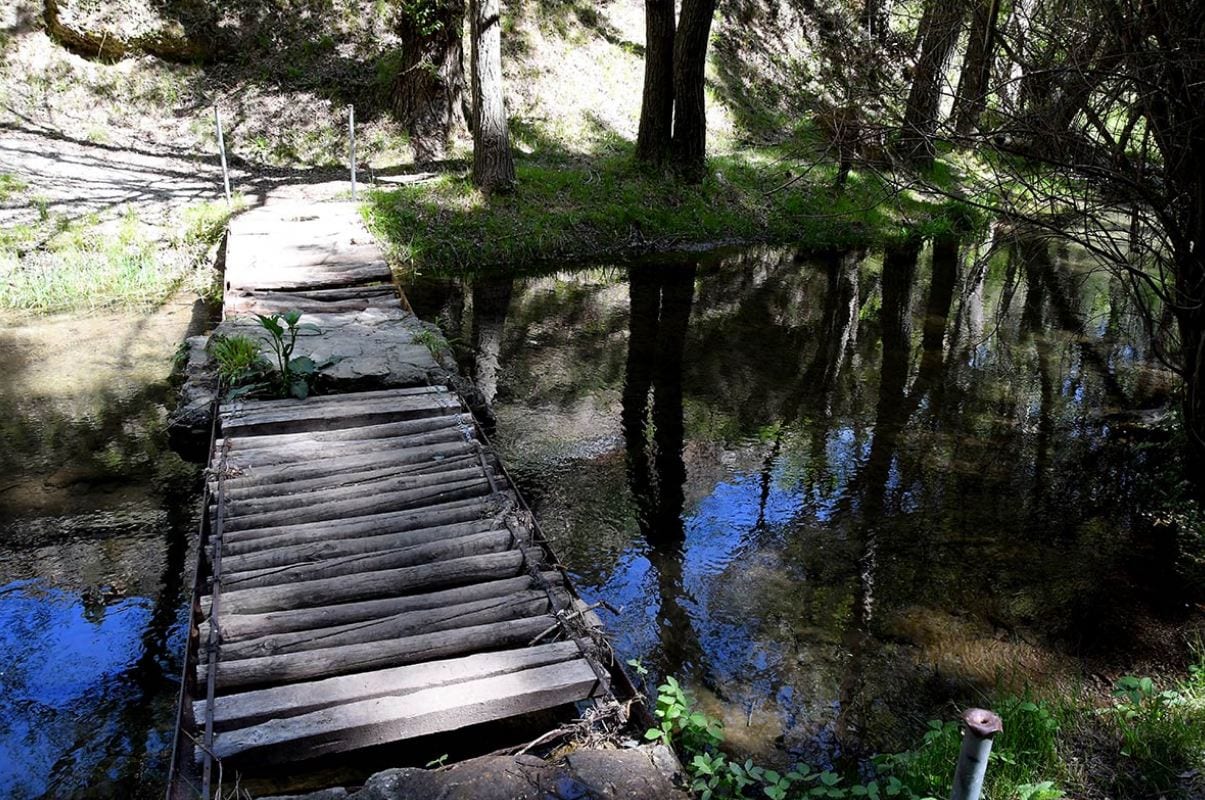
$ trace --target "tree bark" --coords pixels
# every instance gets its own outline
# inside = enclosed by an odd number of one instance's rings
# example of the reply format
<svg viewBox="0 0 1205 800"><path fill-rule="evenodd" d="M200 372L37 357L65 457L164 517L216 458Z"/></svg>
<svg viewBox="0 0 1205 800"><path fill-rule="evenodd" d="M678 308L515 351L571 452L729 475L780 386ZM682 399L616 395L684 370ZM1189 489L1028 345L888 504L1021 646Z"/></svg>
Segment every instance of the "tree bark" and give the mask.
<svg viewBox="0 0 1205 800"><path fill-rule="evenodd" d="M707 46L716 0L683 0L674 45L673 59L675 115L672 139L672 157L676 167L687 182L700 182L705 172L706 138L706 123L704 86Z"/></svg>
<svg viewBox="0 0 1205 800"><path fill-rule="evenodd" d="M953 113L955 132L960 136L965 136L978 129L980 119L986 107L989 81L996 48L997 25L1001 4L1000 0L980 0L976 4L973 13L966 54L963 65Z"/></svg>
<svg viewBox="0 0 1205 800"><path fill-rule="evenodd" d="M966 10L965 0L928 0L918 33L919 54L906 107L900 143L900 154L913 166L926 167L932 164L935 155L934 139L939 121L941 91L947 66L957 44Z"/></svg>
<svg viewBox="0 0 1205 800"><path fill-rule="evenodd" d="M646 20L645 69L641 113L636 148L636 160L652 164L660 164L666 160L670 151L674 103L674 41L675 33L674 0L645 0Z"/></svg>
<svg viewBox="0 0 1205 800"><path fill-rule="evenodd" d="M889 31L889 22L893 0L865 0L861 15L860 21L863 28L874 40L881 43L885 40Z"/></svg>
<svg viewBox="0 0 1205 800"><path fill-rule="evenodd" d="M472 49L472 74L474 155L472 170L472 178L475 185L487 194L512 191L515 183L515 170L509 141L507 116L503 96L501 62L501 27L499 0L470 0L470 17Z"/></svg>
<svg viewBox="0 0 1205 800"><path fill-rule="evenodd" d="M465 8L463 0L442 0L436 7L434 19L418 19L404 10L400 13L397 31L402 43L402 61L393 85L393 106L395 114L406 126L417 163L427 163L441 159L452 135L464 128L463 99L464 86L462 24Z"/></svg>

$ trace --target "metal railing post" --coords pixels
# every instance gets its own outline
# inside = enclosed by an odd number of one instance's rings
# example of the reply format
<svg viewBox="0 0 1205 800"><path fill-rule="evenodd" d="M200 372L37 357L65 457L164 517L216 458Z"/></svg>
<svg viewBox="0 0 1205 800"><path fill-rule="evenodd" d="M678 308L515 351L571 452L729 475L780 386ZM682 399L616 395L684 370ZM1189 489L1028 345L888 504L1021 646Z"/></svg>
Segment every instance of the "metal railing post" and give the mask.
<svg viewBox="0 0 1205 800"><path fill-rule="evenodd" d="M349 155L351 186L351 195L353 202L356 198L356 162L355 139L355 122L354 105L349 105Z"/></svg>
<svg viewBox="0 0 1205 800"><path fill-rule="evenodd" d="M972 708L963 713L963 736L951 794L951 800L979 800L981 794L994 735L1004 730L999 716L992 712L982 709Z"/></svg>
<svg viewBox="0 0 1205 800"><path fill-rule="evenodd" d="M227 204L228 210L232 207L231 190L226 155L225 151L223 130L219 107L215 104L214 108L216 131L223 177L225 197Z"/></svg>

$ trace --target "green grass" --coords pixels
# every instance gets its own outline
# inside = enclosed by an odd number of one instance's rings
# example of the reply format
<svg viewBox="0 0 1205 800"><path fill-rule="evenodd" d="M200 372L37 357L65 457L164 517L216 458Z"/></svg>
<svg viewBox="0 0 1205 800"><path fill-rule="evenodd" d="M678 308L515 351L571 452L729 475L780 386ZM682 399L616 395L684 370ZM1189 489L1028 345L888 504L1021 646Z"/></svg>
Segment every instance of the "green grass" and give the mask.
<svg viewBox="0 0 1205 800"><path fill-rule="evenodd" d="M1043 698L996 693L980 701L1001 716L1003 729L994 739L984 785L983 800L1060 800L1071 797L1113 797L1119 800L1159 797L1169 800L1197 796L1205 770L1205 652L1198 646L1187 674L1163 690L1152 679L1127 676L1118 682L1113 701L1104 705L1077 687ZM953 721L931 721L913 750L874 757L874 774L818 772L802 762L783 775L748 762L733 761L725 751L723 725L700 711L677 681L670 678L657 689L656 724L643 738L673 745L682 757L696 797L712 799L764 796L793 800L891 797L900 800L926 800L949 797L962 740L960 724ZM641 675L648 673L637 660L628 662Z"/></svg>
<svg viewBox="0 0 1205 800"><path fill-rule="evenodd" d="M1045 793L1052 798L1060 796L1055 788L1067 775L1058 748L1058 736L1061 725L1052 704L1025 697L1004 696L989 705L1002 718L1003 730L994 740L985 782L985 797L989 800L1014 800L1031 795L1042 796L1035 787L1045 787ZM932 721L918 749L881 759L884 768L902 782L915 797L944 797L949 795L961 744L960 725L953 721Z"/></svg>
<svg viewBox="0 0 1205 800"><path fill-rule="evenodd" d="M158 240L132 210L120 219L105 223L94 215L72 222L50 213L40 214L36 222L6 227L0 235L0 308L40 313L94 310L108 308L144 308L161 303L186 284L203 296L212 297L216 283L207 257L210 247L219 240L231 214L223 201L195 204L182 212L174 235Z"/></svg>
<svg viewBox="0 0 1205 800"><path fill-rule="evenodd" d="M1205 653L1198 653L1198 663L1191 667L1188 677L1165 689L1160 689L1151 679L1127 676L1120 681L1116 692L1118 703L1109 713L1121 739L1121 754L1129 768L1120 773L1119 784L1137 796L1177 796L1182 775L1205 772Z"/></svg>
<svg viewBox="0 0 1205 800"><path fill-rule="evenodd" d="M521 159L517 162L518 191L512 195L483 197L463 174L445 174L426 182L371 194L364 210L368 222L403 261L414 267L438 271L486 270L568 258L587 259L724 242L794 242L813 249L853 246L900 235L905 227L937 224L948 216L949 206L901 196L870 175L853 173L843 193L831 190L833 170L828 164L817 167L770 150L748 150L711 159L709 176L697 186L636 166L627 146L586 161L567 158Z"/></svg>
<svg viewBox="0 0 1205 800"><path fill-rule="evenodd" d="M163 299L179 284L183 276L181 270L164 268L157 257L154 244L146 238L136 217L128 214L112 231L94 223L71 226L52 236L45 247L22 257L10 250L0 254L0 307L45 313L116 306L144 306Z"/></svg>
<svg viewBox="0 0 1205 800"><path fill-rule="evenodd" d="M7 202L12 198L24 192L27 187L26 183L18 178L8 173L0 173L0 202Z"/></svg>

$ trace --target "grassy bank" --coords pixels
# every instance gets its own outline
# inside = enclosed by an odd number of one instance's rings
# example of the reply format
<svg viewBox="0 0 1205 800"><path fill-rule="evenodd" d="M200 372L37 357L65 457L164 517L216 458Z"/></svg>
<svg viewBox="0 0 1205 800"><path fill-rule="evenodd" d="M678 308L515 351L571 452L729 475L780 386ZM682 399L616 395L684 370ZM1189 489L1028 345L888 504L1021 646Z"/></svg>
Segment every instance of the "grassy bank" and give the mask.
<svg viewBox="0 0 1205 800"><path fill-rule="evenodd" d="M158 305L184 286L207 298L215 295L215 273L207 255L220 239L230 215L224 202L198 203L183 209L166 227L147 224L132 210L116 219L104 220L93 214L74 221L42 210L35 221L8 225L0 236L0 309L39 313L75 312L114 308L143 308Z"/></svg>
<svg viewBox="0 0 1205 800"><path fill-rule="evenodd" d="M1205 769L1205 655L1199 648L1186 676L1160 687L1151 678L1126 676L1118 680L1110 700L1102 702L1080 689L1043 697L1000 694L978 698L974 701L999 713L1004 731L995 737L984 784L985 800L1061 800L1065 798L1199 798ZM950 721L931 721L913 750L875 757L855 771L818 770L802 763L782 772L732 758L724 750L724 731L719 722L698 711L686 691L672 677L659 687L655 713L659 724L644 736L674 746L682 757L694 793L703 800L766 796L778 800L813 798L893 798L920 800L949 797L961 743L960 725ZM639 662L629 662L641 673Z"/></svg>
<svg viewBox="0 0 1205 800"><path fill-rule="evenodd" d="M636 164L627 145L590 160L520 157L517 164L518 189L513 195L486 197L475 189L464 172L448 173L423 182L371 193L364 212L373 230L391 246L398 260L419 270L474 271L558 260L615 257L723 242L764 242L797 244L814 249L872 244L900 235L909 226L931 231L952 224L956 208L896 191L873 174L853 173L843 191L834 190L835 167L772 150L743 150L712 157L710 174L700 185L689 185Z"/></svg>

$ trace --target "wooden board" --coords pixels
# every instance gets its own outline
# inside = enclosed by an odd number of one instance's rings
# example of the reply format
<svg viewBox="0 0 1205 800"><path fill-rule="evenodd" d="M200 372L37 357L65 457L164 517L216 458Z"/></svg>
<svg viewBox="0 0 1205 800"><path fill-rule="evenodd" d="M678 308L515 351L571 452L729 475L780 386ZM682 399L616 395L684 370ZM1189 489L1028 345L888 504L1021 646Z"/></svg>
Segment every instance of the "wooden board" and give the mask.
<svg viewBox="0 0 1205 800"><path fill-rule="evenodd" d="M198 597L196 687L214 679L215 693L191 707L199 723L212 714L216 755L244 759L243 765L295 760L432 734L581 701L605 688L580 641L560 641L556 613L575 604L562 572L542 566L544 554L497 459L482 447L461 397L444 386L410 386L292 400L245 399L223 405L207 486L219 500L205 510L213 535L200 556L220 576L213 595ZM386 352L422 378L439 374L426 349L414 343L384 256L351 204L282 206L273 204L234 219L227 246L226 314L297 309L329 323L322 345L345 353L344 365ZM357 333L362 319L388 319L399 332L383 339ZM395 351L419 348L426 361Z"/></svg>
<svg viewBox="0 0 1205 800"><path fill-rule="evenodd" d="M574 642L557 642L527 648L479 654L293 684L222 696L214 701L214 722L217 730L228 730L270 720L294 717L324 708L386 696L399 697L419 691L502 675L530 668L568 661L581 656ZM195 702L194 713L199 720L206 714L206 700Z"/></svg>
<svg viewBox="0 0 1205 800"><path fill-rule="evenodd" d="M600 688L597 676L585 658L460 682L452 690L445 686L426 688L399 697L385 696L335 706L285 719L276 719L216 736L213 750L220 759L251 755L268 763L317 756L387 742L405 740L562 705L589 697Z"/></svg>

